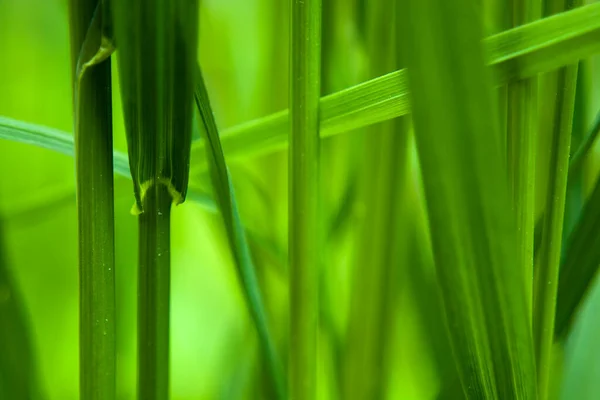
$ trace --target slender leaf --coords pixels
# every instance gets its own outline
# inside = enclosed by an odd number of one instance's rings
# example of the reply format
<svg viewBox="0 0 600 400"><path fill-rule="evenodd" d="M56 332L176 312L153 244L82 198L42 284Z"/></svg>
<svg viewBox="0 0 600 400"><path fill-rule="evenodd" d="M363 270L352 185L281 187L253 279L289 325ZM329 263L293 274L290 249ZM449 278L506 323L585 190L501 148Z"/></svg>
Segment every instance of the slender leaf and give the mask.
<svg viewBox="0 0 600 400"><path fill-rule="evenodd" d="M533 318L533 334L535 347L538 382L538 392L541 399L547 399L550 393L549 389L552 363L552 347L554 339L554 330L563 230L571 136L573 121L578 65L576 63L560 69L554 74L548 75L546 83L546 93L556 94L547 99L554 114L554 118L545 138L549 144L549 168L547 172L547 180L544 222L539 253L537 258L534 279ZM550 0L545 2L545 13L558 12L571 8L574 3L569 0Z"/></svg>
<svg viewBox="0 0 600 400"><path fill-rule="evenodd" d="M318 304L318 279L320 228L318 212L319 204L319 115L321 24L321 0L291 0L290 41L290 91L289 206L289 243L290 336L289 385L291 399L311 400L316 398L317 378L317 344L319 309Z"/></svg>
<svg viewBox="0 0 600 400"><path fill-rule="evenodd" d="M79 236L80 334L80 397L87 399L110 400L116 397L115 288L114 277L115 271L114 224L111 93L111 75L110 62L104 61L110 53L110 40L107 41L107 1L102 3L96 0L70 1L71 53L73 80L76 182Z"/></svg>
<svg viewBox="0 0 600 400"><path fill-rule="evenodd" d="M454 354L465 396L478 399L535 398L533 349L523 274L516 262L516 227L511 205L492 97L491 79L485 65L478 20L468 0L458 2L409 0L402 2L399 12L400 39L405 48L411 88L416 141L421 165L435 262Z"/></svg>
<svg viewBox="0 0 600 400"><path fill-rule="evenodd" d="M600 4L596 3L521 26L484 39L488 64L492 66L497 85L525 78L569 64L581 58L600 52ZM320 104L320 136L324 138L408 114L410 109L406 70L399 70L368 81L322 98ZM289 129L289 111L285 110L222 131L222 143L225 154L231 159L286 148ZM195 142L192 152L203 154L202 143ZM207 168L201 164L196 168Z"/></svg>
<svg viewBox="0 0 600 400"><path fill-rule="evenodd" d="M285 383L280 359L277 353L275 342L270 331L266 312L246 234L241 222L238 210L237 203L226 165L215 120L211 108L208 94L200 68L198 66L195 99L203 125L202 131L208 144L206 148L215 197L226 229L228 239L252 317L255 323L264 355L268 365L273 385L273 391L278 399L285 399Z"/></svg>
<svg viewBox="0 0 600 400"><path fill-rule="evenodd" d="M66 132L52 128L20 121L6 117L0 116L0 139L9 140L16 142L32 145L57 152L69 156L74 157L75 148L74 143L74 138ZM188 191L187 197L209 211L216 212L216 206L210 195L195 187L191 186ZM129 167L129 161L127 155L119 151L113 151L114 173L125 178L131 179L131 175Z"/></svg>
<svg viewBox="0 0 600 400"><path fill-rule="evenodd" d="M581 58L600 52L600 4L595 3L491 36L483 41L488 53L488 62L497 72L498 85L520 78L525 78L569 64ZM394 118L410 113L409 96L405 70L399 70L324 97L320 101L320 134L322 138L335 135ZM222 141L225 154L232 158L273 151L287 147L289 111L284 110L222 131ZM0 116L0 138L16 139L7 131L16 122ZM56 131L56 149L69 154L67 139L62 137L60 131ZM200 161L205 159L202 141L195 141L193 148L194 154L198 153ZM50 129L31 124L24 128L48 136ZM206 162L202 162L197 168L206 169ZM121 166L122 159L117 156L116 161Z"/></svg>
<svg viewBox="0 0 600 400"><path fill-rule="evenodd" d="M517 247L518 260L524 275L527 301L531 304L533 285L534 240L535 218L535 154L537 133L539 129L538 116L538 79L536 75L530 78L513 82L507 84L507 98L509 102L507 109L507 161L509 177L509 184L517 220ZM542 13L542 5L541 0L514 0L511 4L511 23L516 26L539 19Z"/></svg>

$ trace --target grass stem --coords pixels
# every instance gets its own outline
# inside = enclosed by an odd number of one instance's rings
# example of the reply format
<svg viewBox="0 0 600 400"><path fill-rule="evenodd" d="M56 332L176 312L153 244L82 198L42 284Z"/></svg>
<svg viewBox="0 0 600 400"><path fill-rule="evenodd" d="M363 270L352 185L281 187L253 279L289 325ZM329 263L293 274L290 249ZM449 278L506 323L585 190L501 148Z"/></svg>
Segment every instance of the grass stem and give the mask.
<svg viewBox="0 0 600 400"><path fill-rule="evenodd" d="M170 213L172 198L165 185L158 184L150 188L146 194L144 207L145 211L139 215L139 250L138 307L138 398L145 400L165 400L169 398L169 333L170 259Z"/></svg>
<svg viewBox="0 0 600 400"><path fill-rule="evenodd" d="M115 336L115 298L114 199L111 96L111 78L110 63L105 61L86 69L84 75L81 67L82 57L93 56L85 53L90 47L95 51L99 49L102 33L93 21L100 9L100 2L96 0L71 0L70 5L71 55L73 70L74 92L75 148L79 242L80 330L80 398L88 400L110 400L115 398L115 371L116 367Z"/></svg>
<svg viewBox="0 0 600 400"><path fill-rule="evenodd" d="M321 16L321 0L291 0L290 126L289 173L290 197L289 211L290 303L291 332L290 345L290 397L294 400L310 400L316 398L317 344L319 307L318 302L319 229L318 209L319 205L319 114L320 78Z"/></svg>

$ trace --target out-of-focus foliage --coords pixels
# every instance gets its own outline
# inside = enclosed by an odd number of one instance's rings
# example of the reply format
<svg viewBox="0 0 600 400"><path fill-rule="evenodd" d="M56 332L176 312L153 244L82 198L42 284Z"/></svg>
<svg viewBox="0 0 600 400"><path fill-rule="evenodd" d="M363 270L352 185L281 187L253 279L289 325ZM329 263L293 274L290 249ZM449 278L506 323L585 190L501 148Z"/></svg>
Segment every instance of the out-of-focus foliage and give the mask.
<svg viewBox="0 0 600 400"><path fill-rule="evenodd" d="M386 251L394 262L390 269L386 310L381 327L387 341L374 344L385 353L381 393L392 399L457 398L461 391L447 333L437 276L431 246L435 225L428 220L426 198L412 128L408 131L406 173L399 194L403 211L387 225L384 213L373 213L373 193L365 193L378 182L356 183L368 164L379 161L375 150L366 158L363 144L382 129L378 126L353 125L351 119L341 123L333 118L321 129L324 134L336 133L322 141L322 231L314 233L322 240L319 295L321 311L320 318L318 381L319 399L340 399L346 384L343 369L347 362L350 319L356 287L361 275L355 254L369 232L358 235L359 226L370 226L368 218L376 214L387 231L373 237L394 236L399 243ZM0 312L6 309L6 293L20 293L19 318L1 319L1 330L21 339L23 365L34 374L40 399L78 399L78 284L74 162L71 156L0 138L0 219L2 223L0 263L10 280L0 282ZM173 208L171 242L172 269L171 304L171 398L176 399L257 399L267 393L268 379L259 340L237 276L226 231L219 216L196 203L190 194L212 192L204 150L192 152L192 173L188 202ZM238 125L286 109L288 96L289 2L281 0L201 0L198 54L219 131L235 133ZM0 0L0 116L71 132L73 124L67 2L63 0ZM223 141L224 152L276 345L285 365L289 331L287 272L287 155L282 150L286 132L260 130L279 137L273 142L265 141L251 150L260 155L228 158L228 148L241 152L233 137ZM571 154L589 129L600 106L600 58L584 52L597 50L598 29L579 23L572 27L582 33L574 39L562 35L566 26L550 23L564 42L555 42L549 30L538 30L538 39L550 34L547 45L536 47L535 37L514 30L510 41L502 42L503 33L484 41L493 58L505 50L500 43L514 50L514 61L495 60L496 83L529 76L586 55L580 64ZM322 95L328 95L389 72L372 65L370 39L379 25L366 19L372 2L393 12L392 1L332 0L323 2ZM137 221L129 212L133 199L131 181L117 174L115 181L118 399L134 399L136 391ZM556 399L594 399L599 396L600 340L597 336L600 301L597 279L592 279L584 295L560 288L581 302L560 341L554 343L551 379ZM577 196L567 198L569 233L598 237L600 233L589 216L597 216L597 205L583 205L595 186L600 168L600 149L595 144L579 169L576 189L569 175L569 187ZM409 112L407 91L398 99L397 86L383 86L392 92L371 91L358 99L335 94L326 101L338 107L381 99L357 116L377 122ZM562 252L571 269L579 258L586 260L586 279L593 278L595 267L591 238L573 236L563 241ZM536 219L543 214L546 206L549 153L541 139L536 154ZM113 80L113 116L116 150L127 153L118 79ZM477 7L488 35L509 27L495 27L494 14ZM547 131L556 120L554 109L541 107L540 124ZM436 119L436 107L425 108L420 96L420 113ZM411 73L405 71L384 79L401 79L405 89ZM435 161L428 160L429 183L441 176L431 172ZM326 119L340 110L324 107ZM494 247L494 237L476 237ZM499 140L490 132L479 132L488 140ZM412 32L431 32L425 23ZM362 255L364 269L370 267L368 255ZM0 351L0 369L7 359ZM572 255L573 248L590 252ZM113 62L113 74L117 77L118 65ZM454 103L453 110L469 107ZM472 254L465 246L461 254Z"/></svg>

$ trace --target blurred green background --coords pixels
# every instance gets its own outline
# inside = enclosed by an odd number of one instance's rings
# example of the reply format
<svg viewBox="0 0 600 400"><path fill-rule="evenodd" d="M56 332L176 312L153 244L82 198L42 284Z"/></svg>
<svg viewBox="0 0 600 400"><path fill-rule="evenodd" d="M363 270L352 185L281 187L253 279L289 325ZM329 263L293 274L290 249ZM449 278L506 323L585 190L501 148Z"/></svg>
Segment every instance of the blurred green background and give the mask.
<svg viewBox="0 0 600 400"><path fill-rule="evenodd" d="M21 299L42 399L78 399L78 298L77 233L73 159L31 146L0 140L0 216L1 226L0 261L3 273L0 285L0 304ZM245 306L220 221L216 216L189 201L173 210L171 337L171 390L173 399L261 398L260 362L256 336ZM200 12L200 59L219 126L228 127L281 110L287 106L288 44L288 1L278 0L203 0ZM0 0L0 115L61 129L72 131L72 101L66 0ZM331 138L323 143L324 213L329 224L335 227L327 238L321 292L324 324L321 341L320 398L332 398L340 379L335 366L346 335L353 260L354 224L364 211L355 200L357 173L364 161L361 157L362 131ZM230 165L243 220L248 229L273 328L283 351L287 332L286 234L287 218L287 160L284 152L249 159ZM419 292L426 284L404 269L394 278L396 286L388 327L392 338L387 348L389 364L386 392L393 398L412 399L434 398L440 379L431 345L431 327L422 301L428 294ZM137 220L128 213L133 202L131 181L115 178L116 207L118 342L118 392L121 399L135 398ZM365 43L362 35L364 0L324 0L323 94L331 93L368 79ZM565 348L562 384L563 399L594 399L600 389L600 289L596 285ZM419 267L431 264L428 251L421 255L419 233L423 225L413 149L413 182L406 197L415 203L409 231L404 264ZM585 63L584 73L590 85L589 116L600 107L600 61L596 58ZM115 145L118 150L126 151L118 90L114 90ZM21 329L0 319L0 328L6 336ZM18 366L26 362L26 356L0 354ZM193 183L205 188L206 177L195 176Z"/></svg>

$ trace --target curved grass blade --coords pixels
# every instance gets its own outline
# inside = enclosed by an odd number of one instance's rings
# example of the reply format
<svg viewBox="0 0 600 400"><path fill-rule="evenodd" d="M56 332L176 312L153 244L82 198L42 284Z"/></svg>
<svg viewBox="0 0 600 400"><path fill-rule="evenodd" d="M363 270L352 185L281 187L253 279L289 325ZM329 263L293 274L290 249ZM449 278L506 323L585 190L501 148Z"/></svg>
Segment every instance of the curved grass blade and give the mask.
<svg viewBox="0 0 600 400"><path fill-rule="evenodd" d="M441 0L433 1L410 0L399 2L399 39L404 47L409 71L416 142L421 165L435 262L454 355L463 389L468 399L532 399L536 397L534 357L530 323L523 274L516 261L516 234L515 217L511 210L506 173L494 110L490 72L485 66L479 21L469 0L449 2ZM435 119L430 113L435 109Z"/></svg>
<svg viewBox="0 0 600 400"><path fill-rule="evenodd" d="M600 12L600 3L588 5L494 35L484 40L484 45L488 50L488 63L497 71L498 85L511 80L522 79L569 64L581 58L600 52ZM321 98L320 136L324 138L401 116L410 113L409 95L405 70L399 70ZM231 158L240 157L282 149L287 147L289 111L284 110L222 131L222 143L224 151ZM207 169L202 142L195 140L192 151L199 154L204 162L194 168Z"/></svg>
<svg viewBox="0 0 600 400"><path fill-rule="evenodd" d="M104 60L110 55L110 40L106 35L108 1L88 0L72 0L69 5L70 15L71 54L73 71L74 131L79 239L80 333L80 397L93 400L110 400L116 397L116 360L115 293L114 201L111 97L111 72L110 63Z"/></svg>
<svg viewBox="0 0 600 400"><path fill-rule="evenodd" d="M487 62L492 67L497 85L529 77L573 63L579 59L600 52L600 4L596 3L540 20L494 35L483 40ZM327 137L398 117L410 113L409 94L405 70L399 70L321 98L320 105L320 138ZM224 130L221 137L224 152L230 159L283 149L288 145L289 111L285 110ZM192 152L203 154L202 143L195 142ZM206 169L206 163L194 167Z"/></svg>
<svg viewBox="0 0 600 400"><path fill-rule="evenodd" d="M203 126L202 132L206 139L206 157L208 161L215 198L222 216L230 246L248 305L257 330L263 353L268 365L276 398L282 400L286 398L285 382L280 359L277 353L275 342L270 330L266 312L246 234L241 222L233 189L222 150L217 127L212 111L209 98L200 67L197 66L195 98Z"/></svg>
<svg viewBox="0 0 600 400"><path fill-rule="evenodd" d="M66 132L56 129L40 125L24 122L6 117L0 116L0 139L8 140L31 145L50 150L69 156L74 157L75 148L73 136ZM216 206L212 198L206 193L191 185L188 190L187 197L208 211L212 212L216 212ZM119 151L114 150L113 153L113 166L115 174L131 180L131 173L129 167L129 161L127 155Z"/></svg>
<svg viewBox="0 0 600 400"><path fill-rule="evenodd" d="M145 400L152 399L163 400L169 397L170 220L171 205L181 203L185 200L188 184L193 114L193 90L197 54L198 0L133 0L115 2L113 9L114 28L119 47L119 70L129 157L135 197L134 213L139 215L139 275L138 326L138 397Z"/></svg>

